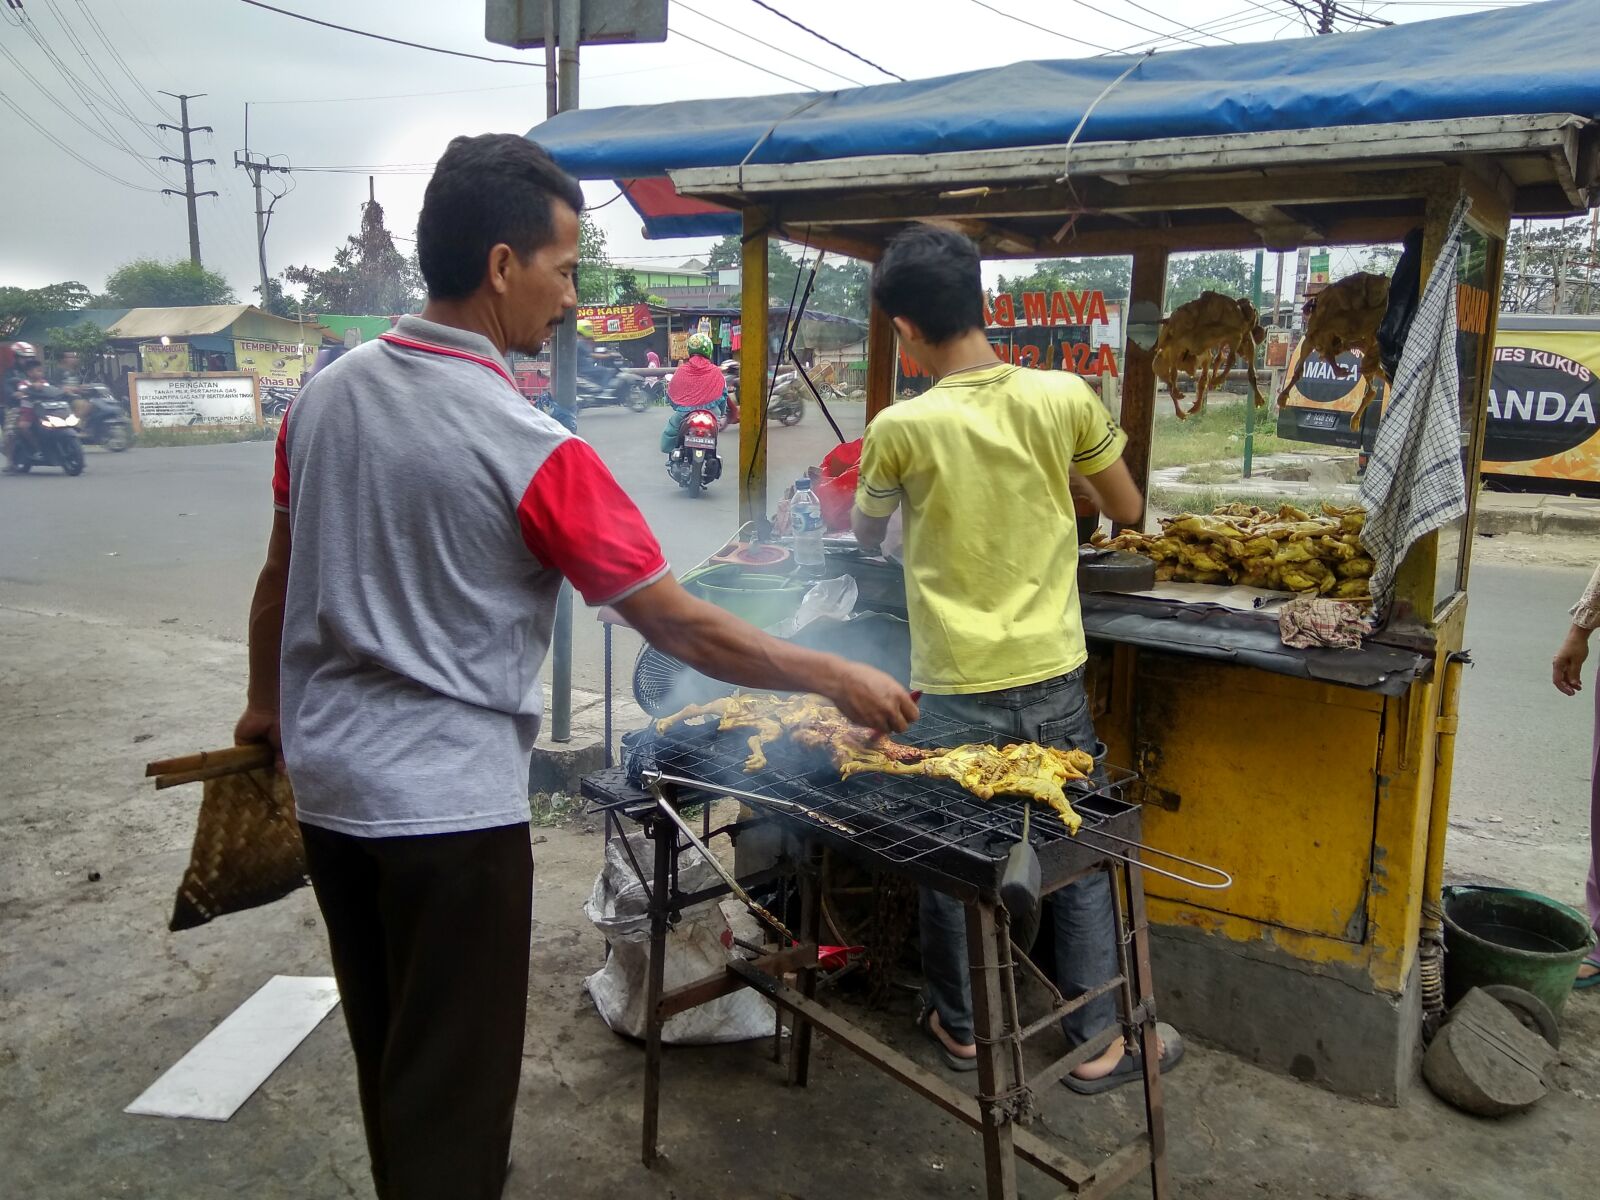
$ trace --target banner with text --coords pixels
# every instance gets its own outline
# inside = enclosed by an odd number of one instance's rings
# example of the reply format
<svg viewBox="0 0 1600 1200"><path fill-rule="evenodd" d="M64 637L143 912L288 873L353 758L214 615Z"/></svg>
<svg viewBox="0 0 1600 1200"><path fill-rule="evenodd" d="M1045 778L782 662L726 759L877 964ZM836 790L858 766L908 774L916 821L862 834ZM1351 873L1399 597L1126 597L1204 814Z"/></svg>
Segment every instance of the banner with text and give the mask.
<svg viewBox="0 0 1600 1200"><path fill-rule="evenodd" d="M577 320L588 324L594 342L611 342L632 340L648 336L654 331L653 317L648 306L644 304L635 305L579 306L577 310Z"/></svg>
<svg viewBox="0 0 1600 1200"><path fill-rule="evenodd" d="M174 343L166 345L158 343L150 343L139 346L141 366L142 372L154 374L166 374L185 373L190 370L190 353L187 343Z"/></svg>
<svg viewBox="0 0 1600 1200"><path fill-rule="evenodd" d="M294 344L234 339L236 366L239 371L255 373L263 386L298 387L308 365L307 358L315 356L315 349Z"/></svg>
<svg viewBox="0 0 1600 1200"><path fill-rule="evenodd" d="M257 380L254 375L235 373L207 373L179 377L155 377L137 373L129 376L132 417L136 429L172 427L258 426L262 424Z"/></svg>

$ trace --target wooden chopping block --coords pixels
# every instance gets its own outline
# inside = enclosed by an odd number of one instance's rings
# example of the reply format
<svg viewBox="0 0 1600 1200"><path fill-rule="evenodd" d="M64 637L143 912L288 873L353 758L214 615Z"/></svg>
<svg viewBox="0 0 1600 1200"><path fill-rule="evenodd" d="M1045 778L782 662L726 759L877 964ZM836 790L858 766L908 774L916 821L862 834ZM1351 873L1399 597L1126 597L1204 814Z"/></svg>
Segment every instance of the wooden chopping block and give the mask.
<svg viewBox="0 0 1600 1200"><path fill-rule="evenodd" d="M1482 989L1474 988L1451 1010L1448 1021L1429 1047L1423 1061L1423 1075L1432 1090L1449 1104L1479 1116L1501 1116L1529 1108L1547 1093L1546 1073L1558 1057L1556 1049L1542 1037L1525 1027L1517 1014Z"/></svg>

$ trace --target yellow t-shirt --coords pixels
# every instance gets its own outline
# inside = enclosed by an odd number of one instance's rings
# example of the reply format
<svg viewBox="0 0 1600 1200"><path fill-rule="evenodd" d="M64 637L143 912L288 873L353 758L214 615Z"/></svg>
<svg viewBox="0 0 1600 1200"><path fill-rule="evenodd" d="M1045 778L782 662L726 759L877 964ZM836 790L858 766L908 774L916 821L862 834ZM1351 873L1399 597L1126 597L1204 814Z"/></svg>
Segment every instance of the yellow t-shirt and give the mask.
<svg viewBox="0 0 1600 1200"><path fill-rule="evenodd" d="M1127 438L1083 380L1070 374L996 364L993 368L959 373L882 413L867 427L855 504L866 516L886 517L904 502L904 565L912 641L912 686L936 695L982 693L1043 681L1074 670L1088 658L1077 593L1077 535L1068 464L1085 476L1100 473L1119 458Z"/></svg>

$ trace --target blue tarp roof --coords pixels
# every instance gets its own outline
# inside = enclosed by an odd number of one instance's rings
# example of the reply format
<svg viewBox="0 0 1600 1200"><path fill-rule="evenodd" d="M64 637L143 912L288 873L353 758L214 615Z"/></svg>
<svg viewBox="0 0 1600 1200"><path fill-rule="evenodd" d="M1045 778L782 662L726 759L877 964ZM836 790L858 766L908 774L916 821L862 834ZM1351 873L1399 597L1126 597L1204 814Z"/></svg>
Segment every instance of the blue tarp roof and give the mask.
<svg viewBox="0 0 1600 1200"><path fill-rule="evenodd" d="M1549 1L1368 31L1263 43L1185 49L1151 56L1100 102L1078 140L1088 142L1228 134L1485 116L1563 113L1600 117L1600 4L1593 0ZM620 179L661 175L670 169L755 163L789 163L878 154L918 154L1064 143L1092 101L1139 56L1029 62L932 79L837 91L580 110L558 116L529 131L567 171L583 179ZM737 229L737 218L707 216L707 233Z"/></svg>

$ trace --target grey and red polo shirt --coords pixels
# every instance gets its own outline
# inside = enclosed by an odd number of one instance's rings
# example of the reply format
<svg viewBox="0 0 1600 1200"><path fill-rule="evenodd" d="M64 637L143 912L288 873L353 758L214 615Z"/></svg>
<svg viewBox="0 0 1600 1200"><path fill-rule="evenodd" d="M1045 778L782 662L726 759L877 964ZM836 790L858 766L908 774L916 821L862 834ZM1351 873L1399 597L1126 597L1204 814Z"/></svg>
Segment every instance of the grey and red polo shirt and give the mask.
<svg viewBox="0 0 1600 1200"><path fill-rule="evenodd" d="M407 316L390 333L341 357L309 381L279 432L273 487L276 506L289 515L292 536L280 679L283 746L302 822L338 832L371 837L459 832L527 821L528 763L542 715L541 666L549 647L556 597L564 575L591 605L612 604L666 575L669 567L643 518L590 446L535 409L514 387L505 358L481 335Z"/></svg>

